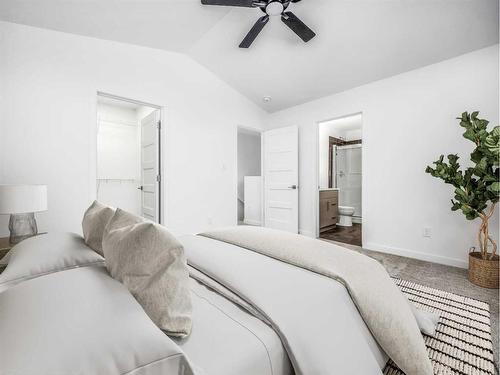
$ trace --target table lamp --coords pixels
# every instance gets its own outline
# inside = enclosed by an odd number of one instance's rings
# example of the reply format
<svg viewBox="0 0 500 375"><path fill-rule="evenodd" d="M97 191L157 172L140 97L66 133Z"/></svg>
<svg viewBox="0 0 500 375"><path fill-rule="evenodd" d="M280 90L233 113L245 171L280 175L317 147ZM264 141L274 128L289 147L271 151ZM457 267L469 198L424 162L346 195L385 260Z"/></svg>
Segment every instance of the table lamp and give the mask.
<svg viewBox="0 0 500 375"><path fill-rule="evenodd" d="M34 213L47 210L47 185L0 185L0 214L10 214L9 226L10 234L10 243L15 244L29 237L36 235L38 231Z"/></svg>

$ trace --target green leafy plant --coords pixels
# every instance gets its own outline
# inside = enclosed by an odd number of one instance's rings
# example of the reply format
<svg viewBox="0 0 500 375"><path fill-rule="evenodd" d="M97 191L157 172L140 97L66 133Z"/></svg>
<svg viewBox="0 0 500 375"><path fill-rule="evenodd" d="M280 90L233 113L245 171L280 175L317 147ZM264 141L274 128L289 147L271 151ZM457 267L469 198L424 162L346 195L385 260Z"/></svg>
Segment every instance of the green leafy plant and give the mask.
<svg viewBox="0 0 500 375"><path fill-rule="evenodd" d="M474 165L463 170L460 168L458 155L454 154L447 155L447 161L444 161L444 155L440 156L438 160L434 162L434 168L427 166L426 172L437 178L441 179L446 183L455 186L454 199L452 199L452 211L461 210L467 220L482 219L478 234L479 249L483 259L493 259L496 253L497 245L489 234L488 223L493 214L500 195L499 170L499 147L500 129L497 125L489 132L487 128L489 123L487 120L478 118L479 112L468 113L464 112L461 117L457 118L464 129L463 137L473 142L476 146L469 157ZM492 252L488 252L489 242L492 246Z"/></svg>

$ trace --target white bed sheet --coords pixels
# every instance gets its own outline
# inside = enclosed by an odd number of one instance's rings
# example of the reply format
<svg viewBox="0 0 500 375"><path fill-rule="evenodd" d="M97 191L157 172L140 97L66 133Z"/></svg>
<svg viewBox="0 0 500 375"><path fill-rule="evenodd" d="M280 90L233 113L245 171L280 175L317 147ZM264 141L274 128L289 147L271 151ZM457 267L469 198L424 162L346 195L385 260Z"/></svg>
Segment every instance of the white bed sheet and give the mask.
<svg viewBox="0 0 500 375"><path fill-rule="evenodd" d="M193 279L189 279L192 293L193 313L193 330L188 338L174 340L183 350L195 366L197 371L201 375L293 375L294 373L285 350L278 336L273 329L232 302Z"/></svg>

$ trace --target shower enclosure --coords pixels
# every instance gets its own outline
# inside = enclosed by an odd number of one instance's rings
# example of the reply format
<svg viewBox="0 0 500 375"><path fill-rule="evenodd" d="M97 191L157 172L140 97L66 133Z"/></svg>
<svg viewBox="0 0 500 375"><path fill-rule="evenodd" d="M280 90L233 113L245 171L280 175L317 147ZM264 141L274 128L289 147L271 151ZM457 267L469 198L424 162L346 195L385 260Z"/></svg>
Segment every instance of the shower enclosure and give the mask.
<svg viewBox="0 0 500 375"><path fill-rule="evenodd" d="M349 206L355 208L355 212L353 216L354 221L361 222L362 206L362 144L352 144L354 145L333 146L332 151L332 166L333 186L339 189L339 206Z"/></svg>

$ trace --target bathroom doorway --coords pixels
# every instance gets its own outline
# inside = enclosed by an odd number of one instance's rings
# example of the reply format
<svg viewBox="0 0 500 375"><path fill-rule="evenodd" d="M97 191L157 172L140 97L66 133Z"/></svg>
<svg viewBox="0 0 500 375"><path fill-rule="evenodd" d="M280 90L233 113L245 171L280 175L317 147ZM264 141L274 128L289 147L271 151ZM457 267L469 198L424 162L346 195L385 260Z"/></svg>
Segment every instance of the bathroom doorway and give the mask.
<svg viewBox="0 0 500 375"><path fill-rule="evenodd" d="M262 203L262 160L261 156L262 150L262 145L261 132L249 128L237 127L237 219L238 225L248 225L261 226L263 214Z"/></svg>
<svg viewBox="0 0 500 375"><path fill-rule="evenodd" d="M324 239L362 247L362 113L339 118L318 122L318 189L317 193L318 209L318 236Z"/></svg>
<svg viewBox="0 0 500 375"><path fill-rule="evenodd" d="M98 93L97 98L97 167L96 186L97 200L110 206L117 207L134 214L159 223L161 222L161 148L160 138L161 126L161 109L157 106L128 99L116 97L108 94Z"/></svg>

